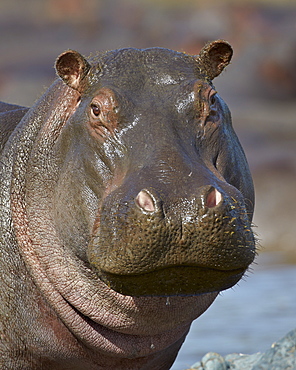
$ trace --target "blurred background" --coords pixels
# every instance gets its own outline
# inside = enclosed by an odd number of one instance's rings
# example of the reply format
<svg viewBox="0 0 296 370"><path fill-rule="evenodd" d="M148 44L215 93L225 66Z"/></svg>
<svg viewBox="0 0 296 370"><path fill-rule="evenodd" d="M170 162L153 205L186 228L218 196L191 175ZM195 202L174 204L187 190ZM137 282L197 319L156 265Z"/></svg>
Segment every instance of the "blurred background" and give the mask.
<svg viewBox="0 0 296 370"><path fill-rule="evenodd" d="M296 326L295 312L296 258L296 73L296 0L243 0L237 1L183 0L0 0L0 100L29 107L39 98L55 77L53 66L56 57L66 49L75 49L87 56L97 51L126 47L144 47L159 46L196 54L207 41L222 38L228 40L234 48L233 61L223 74L214 81L217 89L231 109L235 129L245 150L254 179L256 192L255 227L260 246L260 256L254 268L255 272L233 291L223 293L213 309L198 320L174 367L179 370L195 362L206 352L211 350L223 354L235 351L249 353L265 349L288 330ZM233 319L237 313L237 323Z"/></svg>

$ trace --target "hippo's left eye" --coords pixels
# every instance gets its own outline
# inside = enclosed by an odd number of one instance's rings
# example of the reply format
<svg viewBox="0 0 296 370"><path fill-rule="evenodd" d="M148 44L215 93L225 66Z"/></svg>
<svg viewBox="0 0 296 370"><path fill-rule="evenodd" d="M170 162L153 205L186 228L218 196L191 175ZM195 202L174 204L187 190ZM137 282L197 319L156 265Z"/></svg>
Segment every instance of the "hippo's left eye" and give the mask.
<svg viewBox="0 0 296 370"><path fill-rule="evenodd" d="M100 107L98 105L94 104L92 104L91 107L91 111L92 115L96 118L100 115L101 111Z"/></svg>
<svg viewBox="0 0 296 370"><path fill-rule="evenodd" d="M209 103L211 107L211 108L217 104L217 92L213 89L211 89L209 93Z"/></svg>
<svg viewBox="0 0 296 370"><path fill-rule="evenodd" d="M218 112L218 100L216 94L216 93L213 89L212 92L209 98L209 114L208 119L215 121L218 117L217 118Z"/></svg>
<svg viewBox="0 0 296 370"><path fill-rule="evenodd" d="M216 104L216 94L213 94L210 98L210 104L211 106Z"/></svg>

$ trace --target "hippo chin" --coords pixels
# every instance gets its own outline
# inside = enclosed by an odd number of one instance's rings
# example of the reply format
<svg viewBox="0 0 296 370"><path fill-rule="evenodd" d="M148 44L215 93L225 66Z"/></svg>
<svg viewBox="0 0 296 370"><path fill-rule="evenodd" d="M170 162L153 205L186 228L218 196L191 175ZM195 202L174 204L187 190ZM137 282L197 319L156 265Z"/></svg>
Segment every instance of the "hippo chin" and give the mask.
<svg viewBox="0 0 296 370"><path fill-rule="evenodd" d="M211 83L231 61L232 49L226 41L218 40L206 45L196 57L161 48L139 49L130 48L101 53L88 61L76 51L67 51L59 56L56 62L57 79L36 104L30 109L4 103L0 103L1 137L1 203L1 249L0 364L7 369L169 369L173 362L192 322L210 306L220 291L230 288L240 280L255 257L255 244L251 226L254 204L253 184L245 156L232 127L229 109Z"/></svg>

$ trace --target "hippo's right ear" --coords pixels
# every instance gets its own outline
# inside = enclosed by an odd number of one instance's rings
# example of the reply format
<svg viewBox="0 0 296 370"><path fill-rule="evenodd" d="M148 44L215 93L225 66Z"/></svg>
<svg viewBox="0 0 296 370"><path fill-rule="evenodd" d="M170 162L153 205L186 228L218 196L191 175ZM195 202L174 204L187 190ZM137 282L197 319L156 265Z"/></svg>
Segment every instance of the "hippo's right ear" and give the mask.
<svg viewBox="0 0 296 370"><path fill-rule="evenodd" d="M81 82L87 74L91 66L83 56L77 52L72 50L70 50L61 54L57 59L55 64L55 68L58 75L66 84L76 90L81 91L82 87Z"/></svg>

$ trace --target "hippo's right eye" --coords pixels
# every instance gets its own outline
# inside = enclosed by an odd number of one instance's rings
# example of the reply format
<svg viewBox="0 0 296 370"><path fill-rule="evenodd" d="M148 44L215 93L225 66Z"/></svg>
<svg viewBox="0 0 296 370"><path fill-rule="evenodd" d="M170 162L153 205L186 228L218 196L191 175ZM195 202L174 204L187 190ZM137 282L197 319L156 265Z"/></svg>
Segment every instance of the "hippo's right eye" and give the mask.
<svg viewBox="0 0 296 370"><path fill-rule="evenodd" d="M98 105L94 104L92 104L91 107L91 111L92 115L96 118L100 115L101 111L100 107Z"/></svg>

